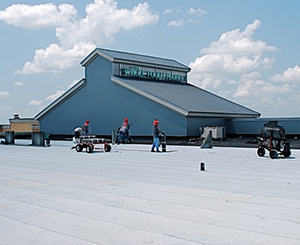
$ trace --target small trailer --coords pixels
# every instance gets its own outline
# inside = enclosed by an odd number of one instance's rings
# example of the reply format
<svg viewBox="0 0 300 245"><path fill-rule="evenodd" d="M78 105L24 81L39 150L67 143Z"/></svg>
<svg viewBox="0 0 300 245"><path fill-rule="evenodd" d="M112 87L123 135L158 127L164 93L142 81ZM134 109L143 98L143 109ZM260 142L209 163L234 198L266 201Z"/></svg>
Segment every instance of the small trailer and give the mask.
<svg viewBox="0 0 300 245"><path fill-rule="evenodd" d="M91 153L95 150L93 149L102 149L106 152L110 152L111 150L111 145L103 138L96 138L96 136L94 135L91 135L87 136L80 136L80 137L76 139L76 145L71 148L74 149L74 147L77 152L82 152L85 148L87 153ZM97 146L99 145L101 147L96 147L97 144Z"/></svg>
<svg viewBox="0 0 300 245"><path fill-rule="evenodd" d="M261 128L260 136L258 137L259 141L259 148L258 146L257 152L258 156L263 157L265 154L265 149L269 151L269 154L270 158L274 159L278 157L278 154L282 155L285 157L289 157L291 154L290 146L290 142L286 139L285 138L285 131L283 127L276 122L278 121L269 121L268 123L264 124Z"/></svg>

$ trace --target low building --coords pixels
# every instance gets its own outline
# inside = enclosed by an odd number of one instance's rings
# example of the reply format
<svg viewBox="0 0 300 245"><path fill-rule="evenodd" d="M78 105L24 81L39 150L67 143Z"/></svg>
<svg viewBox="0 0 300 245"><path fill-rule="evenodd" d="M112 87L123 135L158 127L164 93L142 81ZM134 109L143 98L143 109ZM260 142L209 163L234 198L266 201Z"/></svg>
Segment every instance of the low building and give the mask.
<svg viewBox="0 0 300 245"><path fill-rule="evenodd" d="M1 125L0 126L0 133L7 132L5 131L10 131L10 124L3 124Z"/></svg>
<svg viewBox="0 0 300 245"><path fill-rule="evenodd" d="M5 131L24 132L39 132L39 123L36 119L32 118L20 118L18 114L16 114L15 113L14 118L10 119L9 118L10 126L9 130L5 130Z"/></svg>
<svg viewBox="0 0 300 245"><path fill-rule="evenodd" d="M152 121L157 118L160 122L160 128L169 136L191 137L199 136L199 127L210 125L224 127L227 119L240 118L259 118L260 113L228 100L188 83L187 74L190 68L174 60L125 52L96 48L80 63L85 69L85 77L36 115L35 119L40 122L40 130L50 134L72 134L75 127L80 126L88 119L90 123L91 133L99 135L109 135L122 124L125 117L132 123L130 134L136 136L151 136Z"/></svg>

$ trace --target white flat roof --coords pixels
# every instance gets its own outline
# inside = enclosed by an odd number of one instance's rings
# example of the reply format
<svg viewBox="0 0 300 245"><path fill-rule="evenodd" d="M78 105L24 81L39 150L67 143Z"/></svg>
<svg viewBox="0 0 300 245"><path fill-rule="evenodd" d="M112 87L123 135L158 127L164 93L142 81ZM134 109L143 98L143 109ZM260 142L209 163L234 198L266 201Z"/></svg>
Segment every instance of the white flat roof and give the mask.
<svg viewBox="0 0 300 245"><path fill-rule="evenodd" d="M190 244L300 244L300 226L299 217L300 205L299 188L300 184L299 171L300 150L293 150L290 158L273 160L266 156L261 158L257 156L255 148L225 148L201 149L195 146L167 146L167 153L150 153L150 145L119 145L116 152L107 153L97 149L91 154L71 150L72 142L63 142L53 141L51 147L25 147L26 141L16 140L16 144L20 143L24 146L0 145L1 160L0 165L0 244ZM205 162L206 171L199 171L200 162Z"/></svg>

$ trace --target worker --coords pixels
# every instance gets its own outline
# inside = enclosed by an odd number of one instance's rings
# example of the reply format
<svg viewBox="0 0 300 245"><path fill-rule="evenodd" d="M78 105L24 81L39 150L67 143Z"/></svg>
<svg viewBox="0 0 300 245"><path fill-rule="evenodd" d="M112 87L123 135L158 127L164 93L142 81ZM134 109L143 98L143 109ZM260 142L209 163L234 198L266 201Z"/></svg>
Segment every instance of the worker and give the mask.
<svg viewBox="0 0 300 245"><path fill-rule="evenodd" d="M81 135L82 136L83 135L83 131L82 127L76 127L74 130L74 137L75 139L79 139Z"/></svg>
<svg viewBox="0 0 300 245"><path fill-rule="evenodd" d="M152 132L153 138L153 142L151 150L151 152L155 152L154 150L156 147L156 152L160 152L159 149L159 136L160 132L158 128L159 120L157 119L155 119L153 123Z"/></svg>
<svg viewBox="0 0 300 245"><path fill-rule="evenodd" d="M125 118L123 123L119 130L118 141L117 143L119 144L122 139L123 144L125 144L125 139L128 140L129 134L129 132L130 126L128 122L128 118Z"/></svg>
<svg viewBox="0 0 300 245"><path fill-rule="evenodd" d="M86 121L83 126L84 135L86 135L84 136L88 135L89 131L89 120L86 120Z"/></svg>

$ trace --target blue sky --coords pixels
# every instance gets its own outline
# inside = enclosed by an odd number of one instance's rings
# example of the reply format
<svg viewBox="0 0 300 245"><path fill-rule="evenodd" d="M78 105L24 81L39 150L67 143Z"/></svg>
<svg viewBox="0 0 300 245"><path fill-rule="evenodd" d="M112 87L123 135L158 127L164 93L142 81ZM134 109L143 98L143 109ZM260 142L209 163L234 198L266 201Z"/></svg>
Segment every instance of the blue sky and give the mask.
<svg viewBox="0 0 300 245"><path fill-rule="evenodd" d="M300 17L299 13L300 1L296 0L283 1L259 0L246 1L236 0L206 0L166 1L150 0L146 2L134 0L126 1L102 0L60 1L13 1L0 1L0 56L0 123L6 123L16 112L22 117L34 117L37 113L84 76L84 70L79 64L95 47L99 47L174 59L192 68L188 78L190 83L257 111L264 117L300 117L300 47Z"/></svg>

